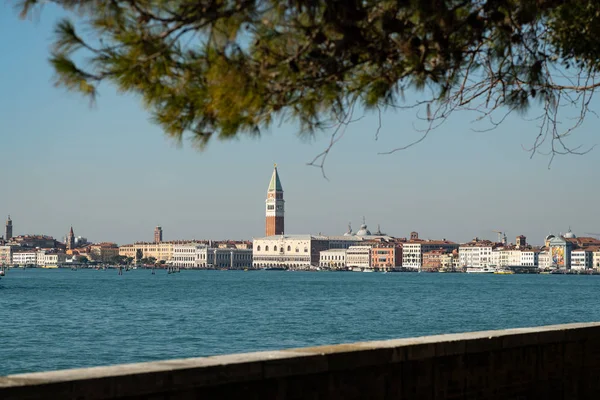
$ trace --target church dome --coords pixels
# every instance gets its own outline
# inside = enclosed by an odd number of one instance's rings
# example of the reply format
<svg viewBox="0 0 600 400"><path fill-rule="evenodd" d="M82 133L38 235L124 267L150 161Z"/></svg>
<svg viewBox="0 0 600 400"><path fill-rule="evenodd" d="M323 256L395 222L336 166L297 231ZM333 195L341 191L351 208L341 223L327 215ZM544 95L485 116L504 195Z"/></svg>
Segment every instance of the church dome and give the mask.
<svg viewBox="0 0 600 400"><path fill-rule="evenodd" d="M344 233L343 237L344 236L352 236L354 235L351 227L351 225L349 222L348 227L348 231Z"/></svg>
<svg viewBox="0 0 600 400"><path fill-rule="evenodd" d="M360 227L359 231L356 232L356 236L364 236L371 235L371 233L368 229L366 224L363 223Z"/></svg>
<svg viewBox="0 0 600 400"><path fill-rule="evenodd" d="M545 241L548 241L555 238L555 235L551 234L548 234L550 235L546 236Z"/></svg>
<svg viewBox="0 0 600 400"><path fill-rule="evenodd" d="M576 236L571 230L570 228L569 231L563 235L564 238L568 238L571 239L576 238Z"/></svg>

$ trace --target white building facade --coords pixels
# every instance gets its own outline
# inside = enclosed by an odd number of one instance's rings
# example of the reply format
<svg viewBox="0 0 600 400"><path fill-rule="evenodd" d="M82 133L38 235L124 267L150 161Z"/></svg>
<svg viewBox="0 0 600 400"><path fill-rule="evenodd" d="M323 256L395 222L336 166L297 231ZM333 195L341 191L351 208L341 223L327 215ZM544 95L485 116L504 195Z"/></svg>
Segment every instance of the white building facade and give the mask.
<svg viewBox="0 0 600 400"><path fill-rule="evenodd" d="M319 266L322 267L334 269L342 268L346 267L346 263L347 249L339 248L333 248L335 249L325 250L320 252L320 257Z"/></svg>
<svg viewBox="0 0 600 400"><path fill-rule="evenodd" d="M594 252L582 249L576 250L571 250L571 269L576 270L580 270L591 269L593 266L593 253Z"/></svg>
<svg viewBox="0 0 600 400"><path fill-rule="evenodd" d="M230 248L213 248L204 246L197 248L195 264L196 268L207 269L217 268L238 269L252 268L253 262L253 249L244 249L232 247Z"/></svg>
<svg viewBox="0 0 600 400"><path fill-rule="evenodd" d="M66 262L66 254L62 253L57 253L53 252L49 253L43 250L37 252L37 266L58 266Z"/></svg>
<svg viewBox="0 0 600 400"><path fill-rule="evenodd" d="M535 267L539 267L539 257L540 253L539 251L531 250L522 250L521 253L521 261L520 265L522 266Z"/></svg>
<svg viewBox="0 0 600 400"><path fill-rule="evenodd" d="M294 268L307 269L313 266L318 266L320 261L320 252L329 249L329 241L325 236L302 235L275 235L262 238L253 239L253 264L254 268Z"/></svg>
<svg viewBox="0 0 600 400"><path fill-rule="evenodd" d="M501 267L514 266L521 266L521 258L522 254L521 250L511 249L500 249L498 250L494 250L491 252L491 256L489 264L491 266ZM485 253L482 253L482 256L485 256Z"/></svg>
<svg viewBox="0 0 600 400"><path fill-rule="evenodd" d="M12 253L12 264L16 266L22 266L37 265L37 251L20 251Z"/></svg>
<svg viewBox="0 0 600 400"><path fill-rule="evenodd" d="M208 246L204 245L189 243L191 244L175 244L173 247L173 254L171 264L178 267L187 269L196 268L197 266L197 260L198 250Z"/></svg>
<svg viewBox="0 0 600 400"><path fill-rule="evenodd" d="M492 256L493 245L491 243L476 243L463 245L459 247L459 263L461 267L480 268L488 267L494 263L498 265L503 261L500 260L501 254L498 253Z"/></svg>
<svg viewBox="0 0 600 400"><path fill-rule="evenodd" d="M346 258L346 265L352 268L371 269L371 246L352 246L347 249Z"/></svg>

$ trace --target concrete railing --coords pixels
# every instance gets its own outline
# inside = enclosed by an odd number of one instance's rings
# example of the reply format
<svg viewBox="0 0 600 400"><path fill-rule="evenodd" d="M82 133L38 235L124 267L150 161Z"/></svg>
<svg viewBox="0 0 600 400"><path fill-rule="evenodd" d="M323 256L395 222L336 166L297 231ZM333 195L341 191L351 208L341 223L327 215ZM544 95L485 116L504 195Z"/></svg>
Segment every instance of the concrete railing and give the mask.
<svg viewBox="0 0 600 400"><path fill-rule="evenodd" d="M0 378L0 399L272 399L577 399L600 399L600 323L589 323L447 335L231 355L15 375Z"/></svg>

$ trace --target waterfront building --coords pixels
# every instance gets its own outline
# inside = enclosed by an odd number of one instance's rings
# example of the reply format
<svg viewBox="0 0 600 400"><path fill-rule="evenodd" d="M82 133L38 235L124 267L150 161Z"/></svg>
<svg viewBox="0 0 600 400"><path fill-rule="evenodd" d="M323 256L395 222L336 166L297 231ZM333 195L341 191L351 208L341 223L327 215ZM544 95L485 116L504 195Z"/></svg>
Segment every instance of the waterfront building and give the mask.
<svg viewBox="0 0 600 400"><path fill-rule="evenodd" d="M371 256L372 246L358 245L360 246L352 246L347 249L346 258L346 266L353 268L372 269Z"/></svg>
<svg viewBox="0 0 600 400"><path fill-rule="evenodd" d="M457 248L450 253L443 254L439 257L440 267L440 271L449 272L459 271L460 269L458 252Z"/></svg>
<svg viewBox="0 0 600 400"><path fill-rule="evenodd" d="M57 252L52 250L39 250L36 255L37 261L37 266L58 266L66 262L66 254L61 252Z"/></svg>
<svg viewBox="0 0 600 400"><path fill-rule="evenodd" d="M388 271L400 266L402 263L402 247L391 243L380 242L373 245L371 249L371 266L375 269Z"/></svg>
<svg viewBox="0 0 600 400"><path fill-rule="evenodd" d="M114 261L119 254L119 250L118 246L114 243L106 242L95 244L89 246L89 254L91 259L95 261L104 262L110 262Z"/></svg>
<svg viewBox="0 0 600 400"><path fill-rule="evenodd" d="M593 266L593 251L586 249L577 249L571 251L571 269L576 270L580 270L591 269Z"/></svg>
<svg viewBox="0 0 600 400"><path fill-rule="evenodd" d="M426 240L418 239L418 234L415 232L411 232L412 239L402 244L402 268L419 269L422 265L422 254L434 250L442 249L452 251L459 248L459 245L453 242L447 241L446 239L440 240Z"/></svg>
<svg viewBox="0 0 600 400"><path fill-rule="evenodd" d="M142 258L148 258L152 257L159 261L163 260L168 261L173 258L173 249L175 244L180 243L186 243L184 242L176 242L173 241L169 242L137 242L133 244L123 245L119 247L119 255L136 259L136 254L138 250L142 253Z"/></svg>
<svg viewBox="0 0 600 400"><path fill-rule="evenodd" d="M499 245L488 240L481 240L476 237L473 241L460 245L459 250L459 263L462 268L482 268L490 266L495 260L497 265L501 263L499 258L496 260L493 256L492 251ZM495 256L501 257L500 253Z"/></svg>
<svg viewBox="0 0 600 400"><path fill-rule="evenodd" d="M548 250L541 250L538 256L538 268L545 270L551 268L551 258L549 253Z"/></svg>
<svg viewBox="0 0 600 400"><path fill-rule="evenodd" d="M593 255L592 256L593 268L598 270L599 268L600 270L600 247L595 247L590 249L591 250Z"/></svg>
<svg viewBox="0 0 600 400"><path fill-rule="evenodd" d="M10 215L9 215L6 221L5 228L5 233L4 238L7 242L11 240L13 233L13 226L12 221Z"/></svg>
<svg viewBox="0 0 600 400"><path fill-rule="evenodd" d="M572 262L572 253L577 250L588 250L589 255L579 252L577 254L576 269L589 268L593 263L593 249L600 247L600 240L592 237L578 237L569 229L567 233L558 236L550 235L546 236L546 246L548 249L551 267L562 269L570 269L573 267Z"/></svg>
<svg viewBox="0 0 600 400"><path fill-rule="evenodd" d="M199 246L196 251L196 255L195 268L221 268L236 269L251 268L253 265L253 250L233 247L215 248L204 246Z"/></svg>
<svg viewBox="0 0 600 400"><path fill-rule="evenodd" d="M177 244L173 246L172 265L182 268L196 268L197 266L198 250L202 248L207 248L207 246L203 244L193 243L186 243L184 244Z"/></svg>
<svg viewBox="0 0 600 400"><path fill-rule="evenodd" d="M267 237L275 235L284 235L284 204L283 191L279 176L278 174L277 165L275 164L271 179L268 188L266 202L266 207L265 234Z"/></svg>
<svg viewBox="0 0 600 400"><path fill-rule="evenodd" d="M573 239L575 238L573 234L569 232L564 237L560 236L553 236L548 238L548 246L550 258L550 263L551 267L561 269L571 269L571 251L573 248L573 242L565 239Z"/></svg>
<svg viewBox="0 0 600 400"><path fill-rule="evenodd" d="M488 265L493 266L499 267L516 266L520 266L521 264L522 253L521 250L511 248L503 247L504 248L495 249L492 251L490 259Z"/></svg>
<svg viewBox="0 0 600 400"><path fill-rule="evenodd" d="M447 249L435 249L422 254L422 261L421 270L424 271L433 272L441 270L443 268L448 269L451 265L452 261L447 256L453 252ZM444 260L444 263L441 261Z"/></svg>
<svg viewBox="0 0 600 400"><path fill-rule="evenodd" d="M526 249L521 251L521 259L520 264L521 266L540 267L540 263L539 259L541 254L540 250L534 249Z"/></svg>
<svg viewBox="0 0 600 400"><path fill-rule="evenodd" d="M159 243L163 241L163 234L162 227L160 226L156 226L154 232L154 241L155 243Z"/></svg>
<svg viewBox="0 0 600 400"><path fill-rule="evenodd" d="M321 251L320 254L319 266L332 269L346 268L346 259L347 249L343 248L335 248Z"/></svg>
<svg viewBox="0 0 600 400"><path fill-rule="evenodd" d="M7 245L3 245L5 246L0 246L0 266L4 266L11 265L12 263L12 248L14 247Z"/></svg>
<svg viewBox="0 0 600 400"><path fill-rule="evenodd" d="M37 250L16 250L12 255L12 260L11 264L17 266L22 266L37 265Z"/></svg>
<svg viewBox="0 0 600 400"><path fill-rule="evenodd" d="M75 248L75 237L72 225L71 227L67 237L66 244L66 248L67 250L71 250Z"/></svg>
<svg viewBox="0 0 600 400"><path fill-rule="evenodd" d="M253 264L255 268L272 267L299 268L305 269L310 267L319 265L321 251L329 249L329 241L327 237L310 235L275 235L262 238L253 239Z"/></svg>

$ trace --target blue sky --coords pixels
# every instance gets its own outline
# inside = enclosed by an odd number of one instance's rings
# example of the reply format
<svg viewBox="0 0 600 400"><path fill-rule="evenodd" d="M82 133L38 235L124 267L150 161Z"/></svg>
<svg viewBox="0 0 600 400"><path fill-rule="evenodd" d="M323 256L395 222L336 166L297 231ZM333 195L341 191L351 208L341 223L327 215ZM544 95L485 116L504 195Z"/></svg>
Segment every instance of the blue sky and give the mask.
<svg viewBox="0 0 600 400"><path fill-rule="evenodd" d="M526 234L531 242L540 243L548 232L565 232L570 225L576 234L600 231L600 218L594 210L599 196L596 173L600 168L600 148L585 156L557 157L548 171L548 156L538 155L532 159L521 147L530 145L537 134L533 123L514 117L493 132L476 133L469 122L474 115L457 114L416 147L390 155L377 154L406 144L417 138L415 112L385 113L379 139L375 140L377 118L373 114L351 125L326 160L327 181L318 169L305 165L328 145L328 132L311 139L297 137L295 125L275 127L258 139L245 138L227 142L213 141L203 153L186 144L178 147L153 124L135 96L117 95L111 86L103 85L95 108L90 108L86 99L52 86L52 70L46 61L57 11L46 7L38 21L21 21L7 2L0 4L0 163L1 167L0 216L12 215L16 234L43 233L62 238L72 224L76 234L95 241L114 241L121 243L152 239L153 226L161 224L165 240L202 238L235 239L258 237L264 234L264 200L274 161L278 163L286 201L286 233L342 234L350 220L357 230L363 215L372 231L379 224L386 233L401 237L416 229L423 238L444 238L463 242L475 237L496 238L492 230L504 230L512 241L517 234ZM592 116L570 139L570 144L597 144L597 119Z"/></svg>

